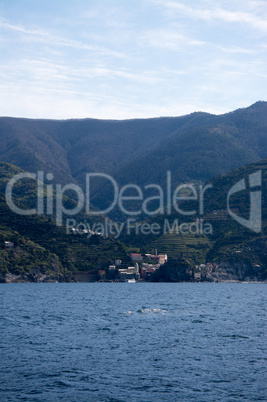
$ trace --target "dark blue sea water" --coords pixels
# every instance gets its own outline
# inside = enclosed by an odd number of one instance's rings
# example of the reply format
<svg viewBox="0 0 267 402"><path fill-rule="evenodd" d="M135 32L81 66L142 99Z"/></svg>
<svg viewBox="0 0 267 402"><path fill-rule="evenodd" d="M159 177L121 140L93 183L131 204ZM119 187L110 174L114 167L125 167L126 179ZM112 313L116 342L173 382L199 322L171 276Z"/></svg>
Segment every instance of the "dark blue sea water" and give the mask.
<svg viewBox="0 0 267 402"><path fill-rule="evenodd" d="M31 401L261 401L267 400L266 387L266 348L265 327L266 285L262 284L144 283L129 284L123 283L74 284L0 284L0 359L0 401L26 400Z"/></svg>

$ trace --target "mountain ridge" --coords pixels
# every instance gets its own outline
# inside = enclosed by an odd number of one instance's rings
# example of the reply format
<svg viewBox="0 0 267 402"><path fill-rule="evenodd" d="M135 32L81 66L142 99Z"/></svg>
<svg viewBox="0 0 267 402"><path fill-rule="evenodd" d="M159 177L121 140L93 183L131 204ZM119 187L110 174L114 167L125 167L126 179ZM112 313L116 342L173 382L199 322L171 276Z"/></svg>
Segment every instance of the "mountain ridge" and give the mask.
<svg viewBox="0 0 267 402"><path fill-rule="evenodd" d="M220 115L214 115L203 112L194 112L185 116L159 117L144 119L111 120L87 119L70 119L64 120L32 119L5 117L0 117L0 137L1 141L0 160L13 164L29 172L45 171L54 175L54 183L68 184L73 183L85 188L85 173L97 172L105 173L114 177L118 184L133 183L141 185L156 183L162 186L162 182L167 170L172 170L175 182L196 181L204 182L215 175L224 173L245 164L254 162L265 157L267 153L267 102L259 101L250 106ZM101 208L107 193L106 185L102 191L103 183L96 183L92 188L95 206Z"/></svg>

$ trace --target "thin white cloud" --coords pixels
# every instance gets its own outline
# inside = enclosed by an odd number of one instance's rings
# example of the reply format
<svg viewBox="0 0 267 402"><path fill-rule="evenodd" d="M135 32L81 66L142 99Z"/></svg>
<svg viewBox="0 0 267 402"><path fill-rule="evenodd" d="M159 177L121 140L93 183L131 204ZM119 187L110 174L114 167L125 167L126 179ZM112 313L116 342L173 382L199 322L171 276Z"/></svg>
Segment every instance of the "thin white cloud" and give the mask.
<svg viewBox="0 0 267 402"><path fill-rule="evenodd" d="M20 25L12 24L8 22L4 21L0 21L0 27L21 33L21 34L29 36L31 41L39 41L48 43L51 47L69 47L78 50L86 50L96 52L110 56L123 59L128 57L124 53L112 50L108 48L100 46L94 45L90 45L86 43L76 40L67 38L63 38L58 36L53 35L47 31L30 29L24 27Z"/></svg>
<svg viewBox="0 0 267 402"><path fill-rule="evenodd" d="M101 24L108 28L123 29L128 29L131 24L130 20L131 14L123 7L116 7L110 5L109 7L103 6L100 2L97 4L97 8L93 9L91 8L88 10L83 10L80 16L80 20L85 21L90 23L94 23L96 21L101 21Z"/></svg>
<svg viewBox="0 0 267 402"><path fill-rule="evenodd" d="M234 54L241 54L252 55L256 53L257 53L257 49L250 49L244 48L237 46L229 46L227 47L219 45L215 45L219 50L227 53Z"/></svg>
<svg viewBox="0 0 267 402"><path fill-rule="evenodd" d="M256 59L254 60L248 60L241 63L239 61L235 61L231 59L217 58L213 60L208 62L206 66L207 74L209 74L209 70L212 71L218 71L218 73L224 72L225 74L228 72L234 72L238 74L244 75L245 73L248 77L253 75L255 76L266 71L266 67L265 63L261 60Z"/></svg>
<svg viewBox="0 0 267 402"><path fill-rule="evenodd" d="M170 49L176 50L186 46L202 46L206 44L206 42L190 38L182 34L173 32L167 29L160 29L156 30L151 30L146 32L141 38L140 43L144 43L145 46L149 45L150 46L161 48Z"/></svg>
<svg viewBox="0 0 267 402"><path fill-rule="evenodd" d="M207 21L219 20L228 23L241 23L246 24L257 30L259 30L265 33L267 32L267 27L266 18L260 17L256 15L251 12L237 11L231 11L220 8L215 8L211 7L210 9L198 8L194 8L179 2L169 1L155 0L151 0L156 4L161 4L161 6L170 10L173 12L178 12L179 14L183 14L190 18Z"/></svg>
<svg viewBox="0 0 267 402"><path fill-rule="evenodd" d="M12 24L6 21L1 21L0 19L0 27L6 29L7 29L29 35L36 35L44 37L48 37L49 36L48 32L47 32L40 30L36 30L28 29L20 25L14 24Z"/></svg>
<svg viewBox="0 0 267 402"><path fill-rule="evenodd" d="M110 68L98 66L92 67L76 66L54 63L46 60L30 59L20 59L18 62L20 67L19 69L11 62L1 69L0 74L0 79L8 85L18 88L21 85L26 87L29 79L31 83L31 90L41 92L51 92L59 94L78 94L85 93L93 99L97 98L96 94L101 94L101 92L112 92L112 88L117 82L119 92L123 93L123 86L134 87L141 85L149 87L161 84L164 79L153 71L148 70L138 73L121 69ZM92 91L87 91L90 86ZM105 86L106 90L102 91Z"/></svg>

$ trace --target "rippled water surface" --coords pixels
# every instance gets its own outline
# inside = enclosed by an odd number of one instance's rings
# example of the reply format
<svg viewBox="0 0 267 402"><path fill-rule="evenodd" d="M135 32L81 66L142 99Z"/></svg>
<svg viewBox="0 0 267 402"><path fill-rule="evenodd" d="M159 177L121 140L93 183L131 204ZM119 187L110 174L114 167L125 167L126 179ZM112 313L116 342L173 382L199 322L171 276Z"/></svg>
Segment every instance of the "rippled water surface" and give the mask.
<svg viewBox="0 0 267 402"><path fill-rule="evenodd" d="M265 326L266 284L220 284L178 283L172 284L127 283L75 284L0 284L0 372L0 401L22 400L37 401L232 401L267 401L266 384L266 347Z"/></svg>

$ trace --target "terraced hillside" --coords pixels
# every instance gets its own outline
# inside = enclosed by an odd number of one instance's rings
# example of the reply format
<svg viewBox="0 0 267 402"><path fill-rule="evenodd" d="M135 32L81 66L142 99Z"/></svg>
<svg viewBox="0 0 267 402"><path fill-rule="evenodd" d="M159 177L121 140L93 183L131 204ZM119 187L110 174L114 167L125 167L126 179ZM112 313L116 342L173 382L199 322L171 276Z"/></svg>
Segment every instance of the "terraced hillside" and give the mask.
<svg viewBox="0 0 267 402"><path fill-rule="evenodd" d="M174 232L170 232L163 235L155 241L147 245L148 249L157 249L159 253L166 254L171 258L178 259L182 256L189 256L197 263L204 263L205 261L207 252L211 249L212 245L211 241L204 235L195 236L191 234L192 235L181 235Z"/></svg>

